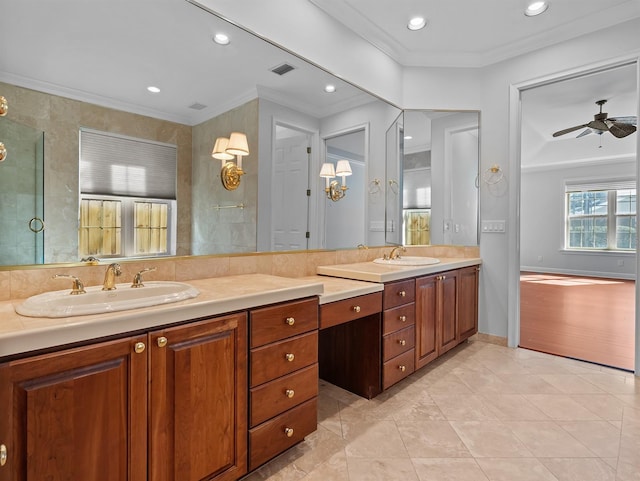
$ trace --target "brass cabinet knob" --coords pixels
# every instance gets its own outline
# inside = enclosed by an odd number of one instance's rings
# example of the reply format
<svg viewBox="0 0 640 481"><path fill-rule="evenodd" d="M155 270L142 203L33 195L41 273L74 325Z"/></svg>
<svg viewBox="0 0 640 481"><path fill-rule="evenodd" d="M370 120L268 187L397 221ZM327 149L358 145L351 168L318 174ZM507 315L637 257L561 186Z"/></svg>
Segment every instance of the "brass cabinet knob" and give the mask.
<svg viewBox="0 0 640 481"><path fill-rule="evenodd" d="M285 357L286 361L291 362L293 362L295 358L295 355L292 353L288 353L284 355L286 356Z"/></svg>
<svg viewBox="0 0 640 481"><path fill-rule="evenodd" d="M399 320L402 322L406 322L407 319L405 315L401 315L403 316L399 316Z"/></svg>
<svg viewBox="0 0 640 481"><path fill-rule="evenodd" d="M406 340L402 339L398 341L401 346L405 346L406 344Z"/></svg>
<svg viewBox="0 0 640 481"><path fill-rule="evenodd" d="M446 275L443 275L442 278L442 280L445 280L446 279Z"/></svg>
<svg viewBox="0 0 640 481"><path fill-rule="evenodd" d="M137 354L144 352L144 351L146 347L144 343L142 342L137 342L134 347L134 349L135 353L139 353Z"/></svg>
<svg viewBox="0 0 640 481"><path fill-rule="evenodd" d="M287 389L285 392L286 397L289 398L293 398L295 394L295 391L292 389Z"/></svg>
<svg viewBox="0 0 640 481"><path fill-rule="evenodd" d="M294 430L295 429L286 427L284 430L285 435L288 437L292 437L294 433Z"/></svg>
<svg viewBox="0 0 640 481"><path fill-rule="evenodd" d="M403 290L404 291L401 291L397 294L401 297L405 297L406 296L406 292Z"/></svg>
<svg viewBox="0 0 640 481"><path fill-rule="evenodd" d="M361 311L361 307L356 305L357 306L353 306L352 309L354 312L359 313Z"/></svg>
<svg viewBox="0 0 640 481"><path fill-rule="evenodd" d="M398 367L401 372L405 372L406 370L406 366L402 365L398 366Z"/></svg>
<svg viewBox="0 0 640 481"><path fill-rule="evenodd" d="M157 338L157 346L161 348L166 346L168 342L167 338L163 336Z"/></svg>
<svg viewBox="0 0 640 481"><path fill-rule="evenodd" d="M286 322L287 325L292 326L295 324L295 318L293 317L288 317L285 322Z"/></svg>
<svg viewBox="0 0 640 481"><path fill-rule="evenodd" d="M1 446L0 444L0 466L4 466L6 463L8 458L8 454L6 445L2 444Z"/></svg>

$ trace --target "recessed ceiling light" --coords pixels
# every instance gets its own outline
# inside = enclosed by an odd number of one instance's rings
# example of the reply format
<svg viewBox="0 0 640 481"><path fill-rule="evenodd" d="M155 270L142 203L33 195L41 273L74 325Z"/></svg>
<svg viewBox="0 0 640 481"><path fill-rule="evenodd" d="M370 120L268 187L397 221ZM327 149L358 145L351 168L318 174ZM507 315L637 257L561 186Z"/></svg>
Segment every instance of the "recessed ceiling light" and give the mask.
<svg viewBox="0 0 640 481"><path fill-rule="evenodd" d="M148 89L147 90L152 93L159 93L161 89L155 86L150 86L146 88Z"/></svg>
<svg viewBox="0 0 640 481"><path fill-rule="evenodd" d="M414 31L419 30L425 27L427 22L425 18L423 17L418 16L410 19L407 25L407 29Z"/></svg>
<svg viewBox="0 0 640 481"><path fill-rule="evenodd" d="M414 138L410 135L406 135L405 137L404 135L404 140L411 140Z"/></svg>
<svg viewBox="0 0 640 481"><path fill-rule="evenodd" d="M334 85L330 84L329 84L325 86L324 90L328 93L332 93L336 91L336 87Z"/></svg>
<svg viewBox="0 0 640 481"><path fill-rule="evenodd" d="M536 0L538 1L529 1L525 10L524 14L527 16L535 16L541 14L547 10L549 5L547 1L542 1Z"/></svg>
<svg viewBox="0 0 640 481"><path fill-rule="evenodd" d="M222 33L218 33L214 35L213 40L216 43L220 45L227 45L231 42L229 38L226 34Z"/></svg>

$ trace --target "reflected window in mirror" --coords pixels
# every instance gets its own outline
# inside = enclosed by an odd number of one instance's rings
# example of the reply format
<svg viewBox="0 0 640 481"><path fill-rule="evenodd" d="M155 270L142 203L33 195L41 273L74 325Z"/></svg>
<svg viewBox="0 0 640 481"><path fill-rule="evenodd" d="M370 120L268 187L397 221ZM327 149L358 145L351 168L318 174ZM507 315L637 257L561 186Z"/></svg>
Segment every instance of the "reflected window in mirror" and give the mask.
<svg viewBox="0 0 640 481"><path fill-rule="evenodd" d="M79 257L95 256L102 257L133 257L175 255L176 245L175 239L176 185L176 169L177 157L175 145L165 144L89 130L80 130L80 184L79 241Z"/></svg>

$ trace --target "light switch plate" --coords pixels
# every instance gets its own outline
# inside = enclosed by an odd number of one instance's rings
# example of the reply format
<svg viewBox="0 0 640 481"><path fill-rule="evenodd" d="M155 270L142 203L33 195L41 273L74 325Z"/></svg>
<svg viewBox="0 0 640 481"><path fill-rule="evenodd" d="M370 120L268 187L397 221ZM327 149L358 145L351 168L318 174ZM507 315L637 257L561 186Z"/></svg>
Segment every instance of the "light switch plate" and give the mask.
<svg viewBox="0 0 640 481"><path fill-rule="evenodd" d="M481 222L481 228L483 233L505 233L506 229L506 220L488 220Z"/></svg>

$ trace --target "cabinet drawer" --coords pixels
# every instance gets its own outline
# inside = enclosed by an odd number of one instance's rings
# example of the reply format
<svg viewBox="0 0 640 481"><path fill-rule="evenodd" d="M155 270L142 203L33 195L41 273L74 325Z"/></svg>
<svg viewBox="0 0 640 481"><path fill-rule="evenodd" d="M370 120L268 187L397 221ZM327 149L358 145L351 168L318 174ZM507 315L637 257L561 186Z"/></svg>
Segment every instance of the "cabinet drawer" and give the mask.
<svg viewBox="0 0 640 481"><path fill-rule="evenodd" d="M412 349L384 363L383 370L383 388L386 389L403 379L414 372L415 361L414 356L416 350Z"/></svg>
<svg viewBox="0 0 640 481"><path fill-rule="evenodd" d="M305 401L317 396L318 392L318 364L313 365L250 390L250 426L253 427Z"/></svg>
<svg viewBox="0 0 640 481"><path fill-rule="evenodd" d="M313 330L318 328L318 302L317 298L285 303L250 311L250 347L253 348Z"/></svg>
<svg viewBox="0 0 640 481"><path fill-rule="evenodd" d="M382 308L382 292L378 292L369 294L326 304L320 305L320 329L326 328L381 312Z"/></svg>
<svg viewBox="0 0 640 481"><path fill-rule="evenodd" d="M388 335L383 338L383 351L384 361L387 361L409 350L413 350L415 346L415 329L414 325L409 327L395 332Z"/></svg>
<svg viewBox="0 0 640 481"><path fill-rule="evenodd" d="M407 303L414 302L415 296L415 281L412 279L403 281L389 283L385 284L384 293L383 306L385 310L394 307Z"/></svg>
<svg viewBox="0 0 640 481"><path fill-rule="evenodd" d="M415 303L412 303L404 305L391 309L385 310L383 316L383 336L397 330L402 329L415 324Z"/></svg>
<svg viewBox="0 0 640 481"><path fill-rule="evenodd" d="M250 357L250 387L255 387L263 383L293 372L318 362L318 330L313 332L251 350Z"/></svg>
<svg viewBox="0 0 640 481"><path fill-rule="evenodd" d="M280 453L303 440L308 435L317 429L317 397L306 402L255 428L249 430L249 469L253 470Z"/></svg>

